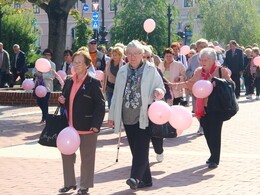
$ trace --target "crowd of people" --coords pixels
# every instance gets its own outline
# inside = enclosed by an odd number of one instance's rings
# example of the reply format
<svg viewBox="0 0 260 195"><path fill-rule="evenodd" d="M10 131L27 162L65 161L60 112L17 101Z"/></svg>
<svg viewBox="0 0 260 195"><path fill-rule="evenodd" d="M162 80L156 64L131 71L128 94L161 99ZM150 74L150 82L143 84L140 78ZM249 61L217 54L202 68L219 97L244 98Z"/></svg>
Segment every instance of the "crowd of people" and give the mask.
<svg viewBox="0 0 260 195"><path fill-rule="evenodd" d="M192 92L192 85L199 80L210 80L214 77L221 77L234 82L236 99L240 99L242 79L246 89L246 98L252 100L255 93L255 99L259 101L260 87L260 68L255 65L253 59L259 56L259 48L257 44L241 48L235 40L231 40L224 50L217 41L210 42L205 39L200 39L190 45L190 52L185 54L181 53L181 44L177 42L172 43L169 48L164 49L162 59L155 53L153 47L142 41L133 40L126 46L120 43L107 49L103 46L99 48L95 39L89 39L87 47L82 47L74 53L70 50L64 50L64 62L61 68L68 76L62 89L62 95L58 100L67 115L69 124L77 130L80 135L81 172L79 194L86 194L93 185L95 156L95 151L98 133L102 124L105 112L105 100L109 108L108 124L117 134L124 128L128 141L132 157L130 177L126 180L126 184L132 189L149 187L153 185L149 162L149 151L150 141L152 141L157 161L161 163L164 159L163 139L150 137L147 131L149 127L148 107L156 100L163 100L170 105L190 106L191 101L192 111L198 120L200 125L197 133L205 136L210 153L210 157L206 162L209 168L217 168L220 162L221 140L221 131L223 122L218 116L207 113L207 98L196 98ZM15 44L13 48L14 52L14 64L10 65L9 54L2 48L4 44L0 43L0 87L4 86L6 82L3 75L12 73L15 81L18 75L24 81L24 74L27 70L25 55L20 49L19 45ZM51 61L52 53L51 49L44 49L43 57L50 61L52 70L46 73L41 73L34 68L32 72L36 79L41 76L48 91L47 95L43 98L37 98L37 102L42 111L42 118L41 123L45 122L48 111L48 101L50 94L53 90L53 81L57 75L55 63ZM75 179L74 166L76 154L68 155L62 155L64 178L64 187L58 191L62 193L77 188ZM103 82L97 79L96 70L104 71L104 77Z"/></svg>

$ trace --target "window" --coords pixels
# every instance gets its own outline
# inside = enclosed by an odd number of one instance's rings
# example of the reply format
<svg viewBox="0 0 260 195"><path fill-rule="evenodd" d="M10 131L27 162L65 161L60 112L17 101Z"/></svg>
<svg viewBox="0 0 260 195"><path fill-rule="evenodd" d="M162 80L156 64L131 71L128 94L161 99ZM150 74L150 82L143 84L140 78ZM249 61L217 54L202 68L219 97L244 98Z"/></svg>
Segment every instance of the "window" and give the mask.
<svg viewBox="0 0 260 195"><path fill-rule="evenodd" d="M72 9L78 9L78 1L73 5Z"/></svg>
<svg viewBox="0 0 260 195"><path fill-rule="evenodd" d="M110 11L115 11L115 5L113 4L113 0L110 0Z"/></svg>
<svg viewBox="0 0 260 195"><path fill-rule="evenodd" d="M14 8L16 9L20 9L21 8L21 4L17 3L14 3Z"/></svg>
<svg viewBox="0 0 260 195"><path fill-rule="evenodd" d="M100 5L99 0L92 0L92 12L98 12L99 11L99 7Z"/></svg>
<svg viewBox="0 0 260 195"><path fill-rule="evenodd" d="M193 0L184 0L184 7L193 7Z"/></svg>
<svg viewBox="0 0 260 195"><path fill-rule="evenodd" d="M40 8L38 6L34 5L33 6L33 13L35 14L39 14L40 12Z"/></svg>

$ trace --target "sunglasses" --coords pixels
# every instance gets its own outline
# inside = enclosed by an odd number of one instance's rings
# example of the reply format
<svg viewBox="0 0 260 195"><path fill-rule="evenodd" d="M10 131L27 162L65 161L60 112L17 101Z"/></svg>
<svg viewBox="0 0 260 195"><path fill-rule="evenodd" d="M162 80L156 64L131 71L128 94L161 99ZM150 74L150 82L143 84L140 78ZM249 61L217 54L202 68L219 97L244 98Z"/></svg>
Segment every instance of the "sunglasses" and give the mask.
<svg viewBox="0 0 260 195"><path fill-rule="evenodd" d="M96 44L96 42L92 42L89 44Z"/></svg>

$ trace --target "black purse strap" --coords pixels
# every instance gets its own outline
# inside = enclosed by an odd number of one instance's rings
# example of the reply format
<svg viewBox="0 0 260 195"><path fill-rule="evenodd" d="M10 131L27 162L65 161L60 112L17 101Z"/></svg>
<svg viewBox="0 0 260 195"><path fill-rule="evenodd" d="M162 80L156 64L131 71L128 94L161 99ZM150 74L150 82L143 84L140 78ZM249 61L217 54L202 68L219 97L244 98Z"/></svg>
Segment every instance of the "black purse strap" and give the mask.
<svg viewBox="0 0 260 195"><path fill-rule="evenodd" d="M54 113L55 116L57 116L59 111L61 107L60 103L59 103Z"/></svg>
<svg viewBox="0 0 260 195"><path fill-rule="evenodd" d="M220 67L219 70L219 75L221 79L222 77L222 67Z"/></svg>

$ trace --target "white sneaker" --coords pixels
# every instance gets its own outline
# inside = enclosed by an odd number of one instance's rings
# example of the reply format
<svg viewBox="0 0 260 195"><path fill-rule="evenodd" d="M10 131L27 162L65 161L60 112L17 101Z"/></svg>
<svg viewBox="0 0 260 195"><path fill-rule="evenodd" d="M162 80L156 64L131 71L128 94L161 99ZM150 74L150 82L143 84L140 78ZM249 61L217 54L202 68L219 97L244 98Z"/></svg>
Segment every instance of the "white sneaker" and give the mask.
<svg viewBox="0 0 260 195"><path fill-rule="evenodd" d="M164 159L164 154L162 153L163 154L158 154L157 153L156 158L158 162L162 162Z"/></svg>
<svg viewBox="0 0 260 195"><path fill-rule="evenodd" d="M259 96L256 96L256 100L260 100Z"/></svg>
<svg viewBox="0 0 260 195"><path fill-rule="evenodd" d="M200 129L197 131L197 134L202 135L204 135L204 132L202 128L198 128Z"/></svg>
<svg viewBox="0 0 260 195"><path fill-rule="evenodd" d="M251 100L252 100L252 95L249 95L245 98Z"/></svg>

